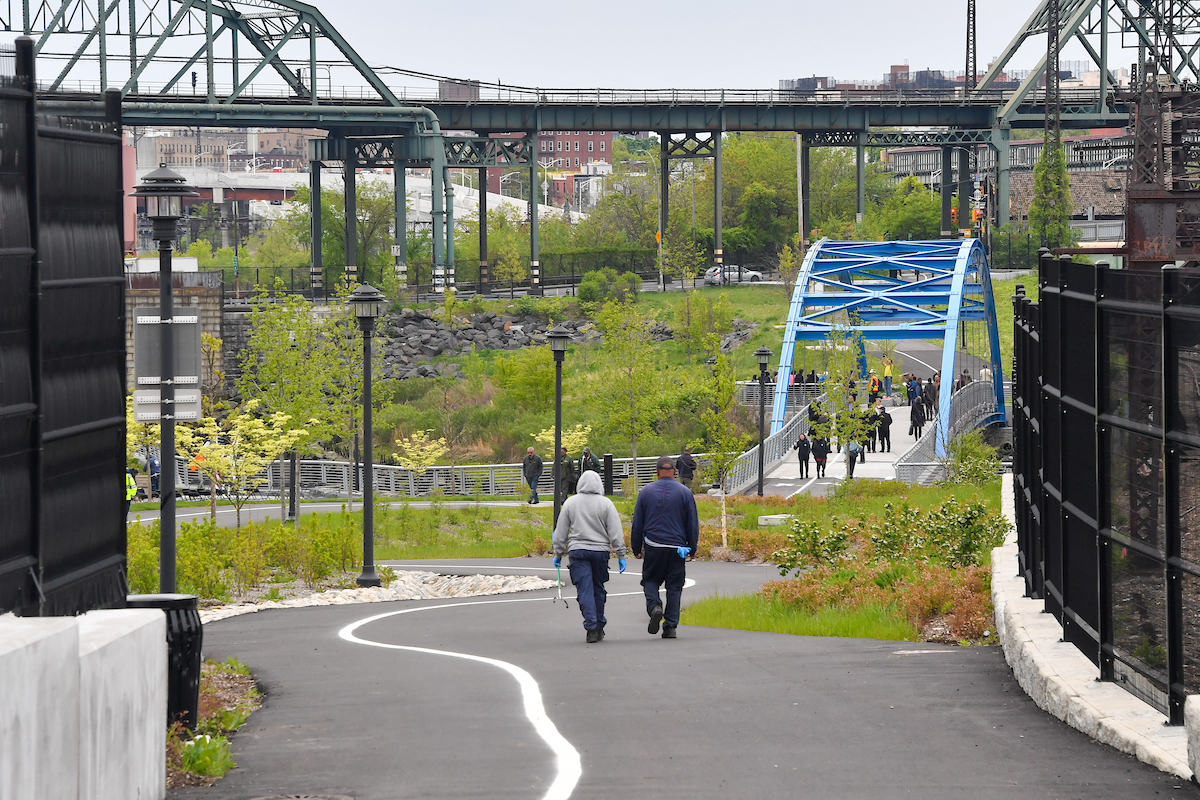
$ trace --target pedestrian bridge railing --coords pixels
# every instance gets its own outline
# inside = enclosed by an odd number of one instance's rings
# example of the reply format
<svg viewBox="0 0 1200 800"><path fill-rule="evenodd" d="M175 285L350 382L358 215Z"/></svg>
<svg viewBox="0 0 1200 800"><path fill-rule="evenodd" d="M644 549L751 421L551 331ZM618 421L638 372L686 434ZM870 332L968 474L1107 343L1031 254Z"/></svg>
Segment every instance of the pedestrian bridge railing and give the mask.
<svg viewBox="0 0 1200 800"><path fill-rule="evenodd" d="M807 406L824 392L821 384L807 384L797 383L787 388L787 408L789 412L796 411ZM760 386L758 381L737 382L737 401L739 405L753 408L757 408L760 403ZM776 383L767 383L765 387L765 403L769 414L773 405L776 387Z"/></svg>
<svg viewBox="0 0 1200 800"><path fill-rule="evenodd" d="M777 432L766 438L763 443L764 467L764 475L770 472L790 454L795 443L801 434L807 434L809 430L808 405L824 396L818 395L809 399L787 423ZM740 456L726 473L724 485L726 494L741 494L757 484L758 474L758 456L759 448L756 444Z"/></svg>
<svg viewBox="0 0 1200 800"><path fill-rule="evenodd" d="M1000 411L996 406L995 388L989 381L973 381L952 395L947 429L947 441L943 442L943 450L957 436L985 426L997 420ZM902 482L925 485L931 485L946 478L946 462L937 456L938 432L940 427L935 420L929 420L920 439L895 461L896 479ZM1006 397L1011 388L1006 384Z"/></svg>

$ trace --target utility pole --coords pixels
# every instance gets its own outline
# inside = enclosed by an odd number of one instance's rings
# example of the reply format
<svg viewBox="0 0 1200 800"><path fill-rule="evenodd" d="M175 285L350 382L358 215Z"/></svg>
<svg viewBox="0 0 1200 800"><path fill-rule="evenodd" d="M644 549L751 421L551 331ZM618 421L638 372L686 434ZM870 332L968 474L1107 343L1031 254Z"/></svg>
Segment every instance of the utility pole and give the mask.
<svg viewBox="0 0 1200 800"><path fill-rule="evenodd" d="M966 52L966 61L964 77L964 93L969 94L974 90L977 84L976 11L976 0L967 0Z"/></svg>

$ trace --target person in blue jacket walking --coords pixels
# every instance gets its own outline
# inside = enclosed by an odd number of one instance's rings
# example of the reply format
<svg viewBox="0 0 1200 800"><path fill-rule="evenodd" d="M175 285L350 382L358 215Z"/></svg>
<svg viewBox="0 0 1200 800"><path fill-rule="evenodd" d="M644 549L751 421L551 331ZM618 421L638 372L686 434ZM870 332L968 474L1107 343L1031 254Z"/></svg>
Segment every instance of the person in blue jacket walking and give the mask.
<svg viewBox="0 0 1200 800"><path fill-rule="evenodd" d="M650 634L657 634L662 624L662 639L674 639L678 628L682 590L686 577L686 562L694 558L698 545L699 527L697 507L692 492L675 480L675 464L669 456L661 456L656 463L657 480L641 489L636 500L631 532L631 547L635 558L643 559L642 582L650 622L647 629ZM660 595L660 587L666 583L666 601L665 612Z"/></svg>

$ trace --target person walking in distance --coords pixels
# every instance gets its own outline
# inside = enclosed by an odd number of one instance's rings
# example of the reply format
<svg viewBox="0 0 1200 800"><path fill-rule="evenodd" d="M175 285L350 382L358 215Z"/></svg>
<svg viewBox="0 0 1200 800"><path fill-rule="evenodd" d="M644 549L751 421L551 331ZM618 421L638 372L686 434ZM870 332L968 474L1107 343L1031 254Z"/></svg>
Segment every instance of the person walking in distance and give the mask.
<svg viewBox="0 0 1200 800"><path fill-rule="evenodd" d="M846 477L853 480L855 467L857 461L859 457L864 451L863 446L856 440L852 439L847 446L847 472Z"/></svg>
<svg viewBox="0 0 1200 800"><path fill-rule="evenodd" d="M825 477L828 456L831 452L828 439L818 437L813 440L812 447L812 453L816 469L816 475L817 479Z"/></svg>
<svg viewBox="0 0 1200 800"><path fill-rule="evenodd" d="M916 439L920 439L926 420L924 403L918 402L911 407L910 417L911 431Z"/></svg>
<svg viewBox="0 0 1200 800"><path fill-rule="evenodd" d="M125 505L124 507L126 519L128 516L131 504L135 498L137 493L137 487L135 479L137 472L136 468L127 467L125 471Z"/></svg>
<svg viewBox="0 0 1200 800"><path fill-rule="evenodd" d="M938 387L935 383L936 375L929 380L925 382L922 391L922 400L925 407L923 416L927 420L932 417L933 409L936 402Z"/></svg>
<svg viewBox="0 0 1200 800"><path fill-rule="evenodd" d="M650 634L658 633L661 622L663 639L676 639L682 591L686 576L686 561L693 560L698 545L699 529L698 515L693 493L674 480L675 464L669 456L661 456L656 463L657 479L638 492L631 527L631 545L635 558L644 559L642 583L650 620L647 629ZM664 582L666 586L666 604L664 609L659 591Z"/></svg>
<svg viewBox="0 0 1200 800"><path fill-rule="evenodd" d="M879 449L880 452L891 452L890 427L892 423L892 418L881 402L876 408Z"/></svg>
<svg viewBox="0 0 1200 800"><path fill-rule="evenodd" d="M579 462L578 471L578 476L581 477L583 473L590 470L598 474L601 472L601 465L599 459L591 452L590 447L584 446Z"/></svg>
<svg viewBox="0 0 1200 800"><path fill-rule="evenodd" d="M890 397L892 393L892 383L894 364L893 359L888 355L884 355L882 360L883 370L884 395Z"/></svg>
<svg viewBox="0 0 1200 800"><path fill-rule="evenodd" d="M676 461L680 482L689 489L692 489L695 472L697 468L697 464L688 447L684 447L680 455Z"/></svg>
<svg viewBox="0 0 1200 800"><path fill-rule="evenodd" d="M575 493L576 486L575 461L570 457L566 447L562 447L559 456L559 498L560 506L566 500L568 496Z"/></svg>
<svg viewBox="0 0 1200 800"><path fill-rule="evenodd" d="M812 442L802 432L793 447L797 452L799 464L800 478L803 479L808 477L809 473L809 457L812 450Z"/></svg>
<svg viewBox="0 0 1200 800"><path fill-rule="evenodd" d="M603 495L603 484L598 472L588 469L579 476L578 492L564 503L552 539L555 566L559 568L564 552L569 558L569 575L577 590L577 604L582 614L587 643L595 643L604 639L606 594L605 584L609 578L608 562L611 551L616 553L620 574L626 571L626 551L621 520L613 501Z"/></svg>
<svg viewBox="0 0 1200 800"><path fill-rule="evenodd" d="M535 452L533 447L529 447L522 463L522 474L530 489L529 504L539 504L540 500L538 496L538 484L544 467L543 460Z"/></svg>

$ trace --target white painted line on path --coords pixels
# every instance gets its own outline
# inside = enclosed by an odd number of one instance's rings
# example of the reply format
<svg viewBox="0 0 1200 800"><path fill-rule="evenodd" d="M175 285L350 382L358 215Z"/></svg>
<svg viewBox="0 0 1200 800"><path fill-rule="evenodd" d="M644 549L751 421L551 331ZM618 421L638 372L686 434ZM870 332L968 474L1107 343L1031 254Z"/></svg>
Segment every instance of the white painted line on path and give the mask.
<svg viewBox="0 0 1200 800"><path fill-rule="evenodd" d="M801 487L791 494L787 496L788 499L804 492L818 480L817 478L813 478L810 480L801 486Z"/></svg>

